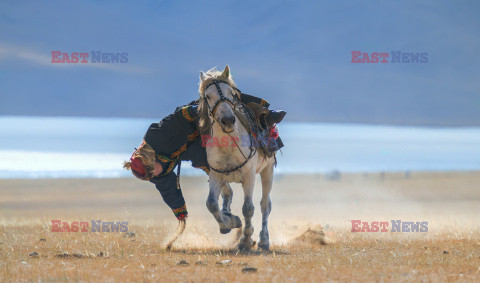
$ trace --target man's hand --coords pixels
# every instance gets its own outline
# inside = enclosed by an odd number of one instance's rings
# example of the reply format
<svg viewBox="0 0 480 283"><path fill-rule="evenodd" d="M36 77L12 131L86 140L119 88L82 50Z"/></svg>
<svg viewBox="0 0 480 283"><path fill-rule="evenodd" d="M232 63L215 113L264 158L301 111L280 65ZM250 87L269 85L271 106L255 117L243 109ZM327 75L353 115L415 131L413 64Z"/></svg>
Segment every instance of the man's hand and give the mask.
<svg viewBox="0 0 480 283"><path fill-rule="evenodd" d="M158 161L155 161L154 168L154 175L157 176L163 171L163 169L161 165Z"/></svg>

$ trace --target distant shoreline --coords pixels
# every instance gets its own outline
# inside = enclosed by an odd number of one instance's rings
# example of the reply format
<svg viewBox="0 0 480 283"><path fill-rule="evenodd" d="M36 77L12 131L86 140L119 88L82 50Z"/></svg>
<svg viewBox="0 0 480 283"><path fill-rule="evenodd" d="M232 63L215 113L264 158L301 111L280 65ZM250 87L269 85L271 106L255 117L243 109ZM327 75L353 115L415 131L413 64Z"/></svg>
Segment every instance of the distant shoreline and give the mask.
<svg viewBox="0 0 480 283"><path fill-rule="evenodd" d="M354 172L350 172L335 170L325 173L274 173L274 178L308 178L312 177L317 178L322 178L333 181L341 179L343 177L368 177L373 178L378 177L378 178L395 176L408 178L414 176L426 176L430 177L438 175L438 176L453 175L457 176L463 174L467 175L474 174L480 174L480 169L478 170L428 170L418 171L410 170L388 171L374 171ZM70 181L81 180L137 180L134 176L126 175L127 176L111 177L62 177L54 178L56 177L8 178L0 178L0 184L4 181L50 180L72 180ZM209 177L200 170L199 174L189 175L181 174L181 180L186 179L203 179Z"/></svg>

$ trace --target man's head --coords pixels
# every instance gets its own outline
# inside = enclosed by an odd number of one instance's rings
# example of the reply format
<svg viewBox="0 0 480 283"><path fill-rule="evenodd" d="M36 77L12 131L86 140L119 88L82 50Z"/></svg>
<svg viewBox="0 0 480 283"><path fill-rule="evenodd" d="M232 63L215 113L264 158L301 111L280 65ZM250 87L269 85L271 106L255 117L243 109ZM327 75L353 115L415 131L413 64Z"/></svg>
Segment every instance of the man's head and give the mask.
<svg viewBox="0 0 480 283"><path fill-rule="evenodd" d="M132 172L136 177L140 179L144 179L146 175L146 170L144 165L143 164L142 160L138 157L136 158L132 157L130 160L130 168Z"/></svg>
<svg viewBox="0 0 480 283"><path fill-rule="evenodd" d="M162 172L162 166L156 161L154 149L144 141L135 151L132 155L129 161L124 162L124 168L132 171L133 175L138 178L144 180L149 180Z"/></svg>

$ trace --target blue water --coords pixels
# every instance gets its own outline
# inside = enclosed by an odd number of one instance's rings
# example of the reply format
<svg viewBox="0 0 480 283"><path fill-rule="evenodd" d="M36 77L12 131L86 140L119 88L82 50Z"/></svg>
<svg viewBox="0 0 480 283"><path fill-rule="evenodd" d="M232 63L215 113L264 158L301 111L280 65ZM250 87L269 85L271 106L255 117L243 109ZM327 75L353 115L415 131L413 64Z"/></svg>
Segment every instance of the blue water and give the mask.
<svg viewBox="0 0 480 283"><path fill-rule="evenodd" d="M281 123L280 134L286 146L278 156L277 172L286 174L295 173L326 173L336 170L343 172L394 171L421 170L480 170L480 128L433 128L315 123ZM2 116L0 120L0 178L54 178L87 177L101 178L112 177L126 177L131 175L122 169L122 163L129 158L134 148L139 145L147 128L156 119L96 118L72 118L18 117ZM203 171L195 169L186 164L182 168L182 175L203 175Z"/></svg>

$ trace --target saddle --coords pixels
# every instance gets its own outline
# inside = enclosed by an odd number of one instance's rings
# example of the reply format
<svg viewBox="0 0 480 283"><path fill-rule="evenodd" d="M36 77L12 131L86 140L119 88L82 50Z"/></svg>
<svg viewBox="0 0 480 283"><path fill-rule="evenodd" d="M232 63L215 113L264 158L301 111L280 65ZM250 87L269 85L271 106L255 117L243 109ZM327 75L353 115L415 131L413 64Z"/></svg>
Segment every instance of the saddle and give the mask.
<svg viewBox="0 0 480 283"><path fill-rule="evenodd" d="M255 117L258 126L257 128L258 132L254 134L256 135L257 145L262 152L268 157L273 156L275 152L282 148L284 146L282 141L278 134L278 129L275 124L271 124L267 123L267 117L270 111L268 108L264 107L259 104L252 102L247 103L247 105L252 111Z"/></svg>

